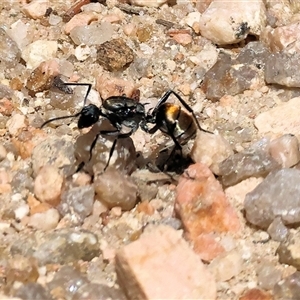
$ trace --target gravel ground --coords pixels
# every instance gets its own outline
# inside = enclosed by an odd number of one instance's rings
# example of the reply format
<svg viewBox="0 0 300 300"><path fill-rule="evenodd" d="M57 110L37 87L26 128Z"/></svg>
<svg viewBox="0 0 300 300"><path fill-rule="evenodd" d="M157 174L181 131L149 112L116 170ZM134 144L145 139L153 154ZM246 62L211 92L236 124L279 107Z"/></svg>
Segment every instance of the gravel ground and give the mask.
<svg viewBox="0 0 300 300"><path fill-rule="evenodd" d="M193 14L198 12L193 1L180 1L175 5L164 5L160 7L131 6L121 1L107 1L105 5L97 2L85 6L80 18L72 22L66 13L75 1L47 1L28 8L27 2L10 0L0 4L1 43L0 74L0 190L1 204L0 217L1 259L0 286L2 294L27 299L96 299L101 292L105 298L126 299L117 284L113 258L116 250L137 239L148 224L167 224L176 229L181 228L181 222L174 217L175 191L178 179L183 168L182 160L177 161L170 172L158 172L154 164L166 158L160 151L173 142L159 131L151 135L139 129L128 139L121 140L117 145L107 170L103 172L113 140L100 135L89 163L89 147L99 130L108 126L103 120L95 128L78 130L76 118L49 123L42 130L40 126L48 119L77 113L82 107L87 86L70 87L71 91L62 88L54 79L58 74L64 82L90 83L92 88L87 101L100 107L102 100L111 96L124 95L142 103L150 110L168 89L175 90L193 108L203 129L224 137L232 153L241 153L251 145L268 143L261 138L272 139L290 131L270 135L255 126L257 116L298 95L297 89L275 85L267 85L259 69L252 78L246 76L245 88L241 90L239 82L234 92L227 88L219 100L205 94L218 94L222 88L213 81L216 77L206 72L215 65L220 53L235 60L249 43L260 38L252 35L233 45L218 46L199 34L198 24L193 21ZM240 251L235 263L238 270L231 278L222 281L231 266L221 267L217 288L217 299L239 299L243 293L258 286L267 292L264 299L271 299L274 284L296 271L295 266L279 263L276 251L280 243L269 238L266 228L261 229L246 222L244 207L245 195L252 190L263 180L263 176L254 174L251 178L226 186L225 192L241 223L242 230L237 234L228 234L226 242ZM83 298L84 291L76 292L84 283L91 294L89 298ZM215 143L208 152L221 153L221 146ZM73 175L81 161L86 161L83 171ZM73 241L75 232L84 240L79 246ZM169 101L178 102L172 95ZM96 248L93 243L93 239L98 239ZM137 193L141 202L137 205ZM63 245L60 249L56 243Z"/></svg>

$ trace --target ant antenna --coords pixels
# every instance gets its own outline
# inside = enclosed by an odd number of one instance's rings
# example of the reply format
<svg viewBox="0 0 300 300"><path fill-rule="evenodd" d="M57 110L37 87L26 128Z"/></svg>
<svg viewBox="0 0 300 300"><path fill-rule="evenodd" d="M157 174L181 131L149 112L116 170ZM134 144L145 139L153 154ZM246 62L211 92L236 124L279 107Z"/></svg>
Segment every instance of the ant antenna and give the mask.
<svg viewBox="0 0 300 300"><path fill-rule="evenodd" d="M53 122L53 121L65 119L75 117L77 117L81 115L81 110L80 112L74 115L67 116L63 116L50 119L44 122L41 126L41 128L42 128L49 123Z"/></svg>
<svg viewBox="0 0 300 300"><path fill-rule="evenodd" d="M63 83L64 85L69 86L83 86L87 87L87 89L86 94L84 98L83 107L84 107L87 101L87 98L91 90L92 84L88 83Z"/></svg>
<svg viewBox="0 0 300 300"><path fill-rule="evenodd" d="M84 99L83 104L83 108L85 107L87 100L87 98L91 90L92 85L88 83L63 83L60 85L71 86L85 86L87 87L87 91L85 96ZM80 116L82 113L82 109L81 111L73 115L67 116L63 116L50 119L44 122L41 126L42 129L45 125L46 125L54 121L59 120L76 117Z"/></svg>

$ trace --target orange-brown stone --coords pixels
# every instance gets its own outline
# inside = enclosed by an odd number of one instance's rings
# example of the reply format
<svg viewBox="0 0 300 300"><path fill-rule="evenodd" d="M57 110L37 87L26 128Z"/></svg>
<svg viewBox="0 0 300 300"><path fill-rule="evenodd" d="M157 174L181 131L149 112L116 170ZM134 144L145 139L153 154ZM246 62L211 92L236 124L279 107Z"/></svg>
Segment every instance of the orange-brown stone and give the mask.
<svg viewBox="0 0 300 300"><path fill-rule="evenodd" d="M198 237L202 234L215 232L219 233L224 232L237 232L241 226L237 215L235 211L231 206L225 195L221 184L217 181L212 173L207 166L197 163L189 167L180 178L177 188L177 195L175 205L175 210L182 221L188 238L193 241L196 241Z"/></svg>

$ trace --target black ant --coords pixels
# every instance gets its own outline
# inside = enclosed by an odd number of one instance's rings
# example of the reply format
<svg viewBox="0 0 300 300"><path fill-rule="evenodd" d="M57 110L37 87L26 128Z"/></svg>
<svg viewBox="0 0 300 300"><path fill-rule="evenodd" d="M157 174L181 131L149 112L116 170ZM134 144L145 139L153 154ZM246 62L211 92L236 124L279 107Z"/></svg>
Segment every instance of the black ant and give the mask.
<svg viewBox="0 0 300 300"><path fill-rule="evenodd" d="M150 110L146 113L145 108L145 104L139 103L134 99L123 96L112 96L103 101L102 106L98 107L93 104L85 105L92 86L91 84L85 83L63 83L67 86L87 86L87 91L84 100L84 106L81 111L73 115L54 118L48 120L42 124L41 128L53 121L75 117L79 117L78 122L78 128L80 129L89 127L97 123L100 117L106 118L116 130L102 130L97 134L92 143L90 149L89 161L92 156L92 151L97 141L99 135L113 136L115 139L109 153L109 158L104 169L105 171L108 166L116 145L117 140L130 137L139 127L146 132L152 134L159 130L171 137L175 145L172 153L177 149L182 150L182 145L195 135L197 129L208 132L200 127L200 125L191 107L175 92L171 90L167 91L158 102L152 111ZM171 94L175 95L184 107L191 115L181 110L181 106L166 102ZM123 125L131 130L123 134L122 131ZM76 171L78 171L83 167L84 163L81 163ZM148 124L155 124L150 130Z"/></svg>

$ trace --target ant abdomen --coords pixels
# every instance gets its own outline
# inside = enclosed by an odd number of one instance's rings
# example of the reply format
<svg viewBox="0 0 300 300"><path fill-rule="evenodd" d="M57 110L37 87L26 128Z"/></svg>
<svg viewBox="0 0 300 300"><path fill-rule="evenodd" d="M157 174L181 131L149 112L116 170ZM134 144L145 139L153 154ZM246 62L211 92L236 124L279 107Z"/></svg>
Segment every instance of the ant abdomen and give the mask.
<svg viewBox="0 0 300 300"><path fill-rule="evenodd" d="M168 135L172 134L177 141L180 145L184 145L186 143L191 139L195 137L197 131L197 127L195 122L193 118L183 110L182 110L180 106L169 103L163 103L159 108L157 112L156 119L156 124L162 132Z"/></svg>

